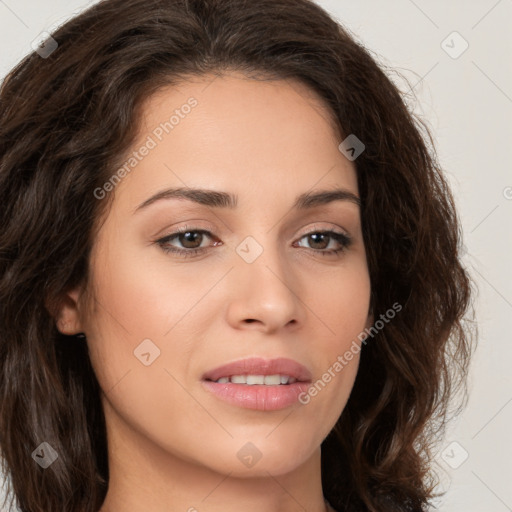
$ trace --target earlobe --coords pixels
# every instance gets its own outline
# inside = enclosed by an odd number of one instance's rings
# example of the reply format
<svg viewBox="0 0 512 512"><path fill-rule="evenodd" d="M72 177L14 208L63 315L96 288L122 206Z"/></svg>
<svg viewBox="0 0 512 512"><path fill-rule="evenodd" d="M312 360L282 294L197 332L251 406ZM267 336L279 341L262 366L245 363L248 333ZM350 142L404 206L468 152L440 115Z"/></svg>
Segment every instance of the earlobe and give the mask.
<svg viewBox="0 0 512 512"><path fill-rule="evenodd" d="M66 292L60 300L52 315L55 320L56 326L59 332L66 335L75 335L83 331L83 327L80 320L79 307L80 289L76 288L68 292Z"/></svg>

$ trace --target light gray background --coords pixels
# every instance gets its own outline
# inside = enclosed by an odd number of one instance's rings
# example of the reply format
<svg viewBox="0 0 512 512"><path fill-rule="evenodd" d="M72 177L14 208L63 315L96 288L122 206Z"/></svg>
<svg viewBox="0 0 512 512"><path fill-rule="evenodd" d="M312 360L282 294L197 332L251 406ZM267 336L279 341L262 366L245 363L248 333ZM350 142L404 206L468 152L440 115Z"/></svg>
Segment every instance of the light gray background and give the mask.
<svg viewBox="0 0 512 512"><path fill-rule="evenodd" d="M470 401L466 410L452 425L437 457L438 469L443 479L442 489L448 492L437 504L442 512L512 512L512 444L510 438L512 415L511 338L512 286L508 261L512 252L512 175L511 166L512 128L512 0L394 0L385 2L376 0L316 0L331 12L368 48L377 54L380 62L399 70L410 82L418 101L410 106L426 118L433 132L439 158L453 187L462 220L467 251L465 261L478 284L477 312L479 323L479 345L470 376ZM31 49L31 43L42 31L50 31L89 4L96 3L82 0L0 0L0 78ZM466 44L452 31L457 31L470 46L459 57L453 58ZM402 90L408 90L404 82L392 77Z"/></svg>

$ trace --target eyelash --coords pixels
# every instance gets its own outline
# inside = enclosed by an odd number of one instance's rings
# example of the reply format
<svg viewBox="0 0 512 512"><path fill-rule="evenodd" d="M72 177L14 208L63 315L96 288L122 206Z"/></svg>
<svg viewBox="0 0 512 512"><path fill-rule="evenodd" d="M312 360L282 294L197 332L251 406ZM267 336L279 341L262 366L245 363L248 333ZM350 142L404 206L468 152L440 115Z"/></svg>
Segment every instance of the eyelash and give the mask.
<svg viewBox="0 0 512 512"><path fill-rule="evenodd" d="M166 245L167 243L181 234L188 233L205 234L211 239L213 238L212 234L207 230L184 227L178 230L156 241L156 242L165 253L173 253L185 257L192 257L210 248L208 247L197 248L189 249L178 249L168 245ZM317 230L304 234L299 240L314 234L329 235L329 237L335 240L341 245L340 249L323 250L319 249L311 249L311 250L324 256L336 256L345 251L352 243L352 238L344 234L327 230Z"/></svg>

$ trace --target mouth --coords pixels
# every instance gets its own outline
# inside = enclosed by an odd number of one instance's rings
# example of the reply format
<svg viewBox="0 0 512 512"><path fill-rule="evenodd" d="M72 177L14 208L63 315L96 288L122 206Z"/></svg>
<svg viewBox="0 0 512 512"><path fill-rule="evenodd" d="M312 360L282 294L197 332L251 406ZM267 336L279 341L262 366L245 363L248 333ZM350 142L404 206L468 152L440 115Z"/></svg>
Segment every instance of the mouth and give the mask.
<svg viewBox="0 0 512 512"><path fill-rule="evenodd" d="M221 366L205 373L202 377L203 387L218 398L234 406L255 410L270 411L286 408L297 402L300 394L308 390L311 382L311 372L304 366L297 362L290 359L282 358L268 360L260 358L249 358Z"/></svg>
<svg viewBox="0 0 512 512"><path fill-rule="evenodd" d="M227 377L222 377L214 381L207 379L207 381L221 383L230 383L250 385L264 385L268 386L285 385L289 385L298 382L296 378L285 375L276 374L274 375L234 375Z"/></svg>
<svg viewBox="0 0 512 512"><path fill-rule="evenodd" d="M298 382L311 382L311 372L303 365L291 359L283 358L278 358L269 360L261 358L249 358L247 359L239 360L229 364L221 366L207 372L203 375L202 380L221 383L232 383L250 385L267 385L271 386L280 385L288 385Z"/></svg>

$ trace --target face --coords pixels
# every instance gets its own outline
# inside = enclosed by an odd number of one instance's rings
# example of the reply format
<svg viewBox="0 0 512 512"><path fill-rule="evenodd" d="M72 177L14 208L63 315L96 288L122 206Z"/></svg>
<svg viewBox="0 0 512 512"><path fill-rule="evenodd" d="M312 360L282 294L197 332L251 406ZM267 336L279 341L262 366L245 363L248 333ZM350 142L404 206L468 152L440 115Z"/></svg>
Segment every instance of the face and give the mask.
<svg viewBox="0 0 512 512"><path fill-rule="evenodd" d="M99 382L108 429L149 448L162 460L181 460L224 473L243 476L278 475L292 470L315 454L341 414L352 389L358 366L358 336L369 323L370 284L362 234L355 166L339 150L340 139L321 100L302 84L285 81L257 81L232 73L221 78L202 77L173 88L163 89L145 103L139 138L134 147L137 162L110 192L114 194L113 204L95 240L90 262L90 281L85 294L79 288L70 294L78 306L62 309L60 328L79 329L86 334L91 360ZM188 198L168 191L183 188ZM260 458L251 468L246 457ZM243 375L237 384L230 381L233 375ZM164 124L178 110L171 127ZM314 200L310 197L320 192L331 192ZM316 383L316 393L307 392Z"/></svg>

